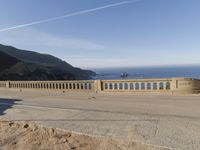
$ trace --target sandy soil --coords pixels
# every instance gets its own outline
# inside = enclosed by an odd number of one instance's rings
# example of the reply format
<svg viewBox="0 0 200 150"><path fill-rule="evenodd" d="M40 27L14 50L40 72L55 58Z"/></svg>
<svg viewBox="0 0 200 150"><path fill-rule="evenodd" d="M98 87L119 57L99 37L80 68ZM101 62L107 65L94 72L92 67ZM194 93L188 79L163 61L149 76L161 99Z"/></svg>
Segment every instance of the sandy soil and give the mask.
<svg viewBox="0 0 200 150"><path fill-rule="evenodd" d="M29 150L63 150L61 149L70 150L166 150L168 149L150 145L146 145L142 143L130 141L125 141L117 139L112 139L100 137L94 137L70 132L65 130L52 128L47 128L28 122L23 122L21 123L5 121L0 121L0 150L20 150L24 149Z"/></svg>

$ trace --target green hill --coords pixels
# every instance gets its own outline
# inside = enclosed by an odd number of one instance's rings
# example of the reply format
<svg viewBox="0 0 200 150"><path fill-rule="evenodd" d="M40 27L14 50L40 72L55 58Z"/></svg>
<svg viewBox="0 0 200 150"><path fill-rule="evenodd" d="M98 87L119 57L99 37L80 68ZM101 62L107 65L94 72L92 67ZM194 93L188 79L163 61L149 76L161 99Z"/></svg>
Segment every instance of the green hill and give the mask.
<svg viewBox="0 0 200 150"><path fill-rule="evenodd" d="M90 77L96 74L92 71L87 70L83 70L79 68L76 68L64 61L60 59L50 55L46 54L42 54L35 52L25 50L21 50L10 46L1 45L0 43L0 80L69 80L90 79Z"/></svg>

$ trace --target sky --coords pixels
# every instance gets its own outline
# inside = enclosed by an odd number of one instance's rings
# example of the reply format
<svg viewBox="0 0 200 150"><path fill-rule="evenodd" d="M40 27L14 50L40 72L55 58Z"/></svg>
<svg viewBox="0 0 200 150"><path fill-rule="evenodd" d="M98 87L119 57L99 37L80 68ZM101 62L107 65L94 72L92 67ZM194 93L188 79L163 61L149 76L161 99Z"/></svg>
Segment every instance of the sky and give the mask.
<svg viewBox="0 0 200 150"><path fill-rule="evenodd" d="M200 65L200 0L133 0L128 3L120 3L128 1L124 0L35 0L0 0L0 43L13 46L22 49L34 51L41 53L47 53L58 57L75 66L87 69L94 68L127 67L154 66L179 65ZM30 23L48 20L55 17L59 18L46 22L31 25ZM19 28L11 28L21 25L23 25ZM69 17L64 15L75 14Z"/></svg>

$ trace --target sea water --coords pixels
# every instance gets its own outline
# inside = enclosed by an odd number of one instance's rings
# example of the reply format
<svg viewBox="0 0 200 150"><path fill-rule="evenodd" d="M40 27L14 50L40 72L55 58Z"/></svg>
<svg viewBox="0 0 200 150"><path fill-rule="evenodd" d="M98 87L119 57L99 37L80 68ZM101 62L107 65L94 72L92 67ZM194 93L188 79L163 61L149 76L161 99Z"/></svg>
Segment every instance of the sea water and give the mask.
<svg viewBox="0 0 200 150"><path fill-rule="evenodd" d="M94 76L94 79L136 79L155 78L169 78L178 77L195 78L200 79L200 65L198 66L179 66L161 67L140 67L130 68L118 68L100 69L94 69L94 72L95 70L97 74L95 78ZM124 78L120 77L122 73L124 73L125 71L128 75L128 76Z"/></svg>

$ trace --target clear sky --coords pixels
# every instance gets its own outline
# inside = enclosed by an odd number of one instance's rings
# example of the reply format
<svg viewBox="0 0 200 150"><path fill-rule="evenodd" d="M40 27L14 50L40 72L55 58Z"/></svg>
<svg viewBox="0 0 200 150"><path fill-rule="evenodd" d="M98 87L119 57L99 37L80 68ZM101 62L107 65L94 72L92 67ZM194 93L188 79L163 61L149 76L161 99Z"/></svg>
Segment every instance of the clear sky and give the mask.
<svg viewBox="0 0 200 150"><path fill-rule="evenodd" d="M63 59L74 66L86 68L121 67L148 66L173 65L196 64L200 64L200 0L139 0L132 3L117 6L67 18L63 18L58 20L11 30L0 32L0 43L43 53L48 53ZM125 1L126 0L0 0L0 30L11 27L47 19L72 13L95 8Z"/></svg>

